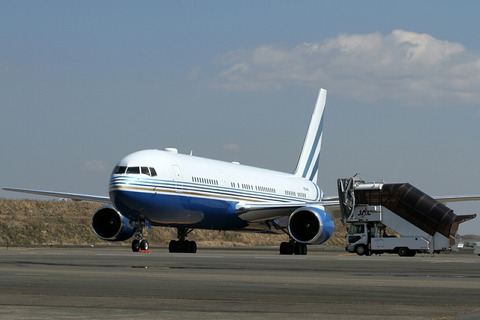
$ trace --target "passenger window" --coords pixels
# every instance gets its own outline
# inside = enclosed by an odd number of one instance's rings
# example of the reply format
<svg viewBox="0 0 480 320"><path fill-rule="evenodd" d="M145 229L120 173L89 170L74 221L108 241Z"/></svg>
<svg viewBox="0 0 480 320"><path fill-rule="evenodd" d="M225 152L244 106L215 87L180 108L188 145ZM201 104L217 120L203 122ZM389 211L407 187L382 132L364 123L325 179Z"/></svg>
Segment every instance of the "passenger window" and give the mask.
<svg viewBox="0 0 480 320"><path fill-rule="evenodd" d="M140 174L140 168L138 167L128 167L127 170L127 174Z"/></svg>
<svg viewBox="0 0 480 320"><path fill-rule="evenodd" d="M150 175L149 168L147 167L141 167L141 173L147 175L151 176Z"/></svg>

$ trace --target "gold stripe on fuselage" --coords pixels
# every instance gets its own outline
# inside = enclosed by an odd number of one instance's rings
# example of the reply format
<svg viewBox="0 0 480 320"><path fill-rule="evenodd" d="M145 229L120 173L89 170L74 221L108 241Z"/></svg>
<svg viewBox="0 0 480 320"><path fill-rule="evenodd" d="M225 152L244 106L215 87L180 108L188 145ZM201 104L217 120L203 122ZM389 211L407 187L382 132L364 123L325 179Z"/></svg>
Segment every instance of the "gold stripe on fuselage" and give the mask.
<svg viewBox="0 0 480 320"><path fill-rule="evenodd" d="M256 202L258 203L276 201L274 200L263 200L252 198L236 196L220 195L222 194L203 192L193 191L182 189L170 189L155 187L129 186L118 185L110 187L110 191L120 190L121 191L144 192L152 193L167 194L173 194L181 196L193 196L211 199L219 199L233 201L239 201Z"/></svg>

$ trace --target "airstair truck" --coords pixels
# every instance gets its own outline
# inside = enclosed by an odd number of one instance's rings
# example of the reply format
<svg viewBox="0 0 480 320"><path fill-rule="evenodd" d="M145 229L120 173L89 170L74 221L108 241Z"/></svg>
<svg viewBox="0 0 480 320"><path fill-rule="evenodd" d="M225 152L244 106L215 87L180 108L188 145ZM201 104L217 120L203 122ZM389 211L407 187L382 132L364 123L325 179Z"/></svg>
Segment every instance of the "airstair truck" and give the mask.
<svg viewBox="0 0 480 320"><path fill-rule="evenodd" d="M392 184L380 183L367 183L357 177L346 179L338 179L338 191L341 209L344 223L347 227L346 244L346 250L361 255L367 255L387 253L394 253L400 256L414 256L418 253L437 253L449 251L455 243L455 236L460 223L475 218L476 215L456 216L452 210L411 185L407 183Z"/></svg>

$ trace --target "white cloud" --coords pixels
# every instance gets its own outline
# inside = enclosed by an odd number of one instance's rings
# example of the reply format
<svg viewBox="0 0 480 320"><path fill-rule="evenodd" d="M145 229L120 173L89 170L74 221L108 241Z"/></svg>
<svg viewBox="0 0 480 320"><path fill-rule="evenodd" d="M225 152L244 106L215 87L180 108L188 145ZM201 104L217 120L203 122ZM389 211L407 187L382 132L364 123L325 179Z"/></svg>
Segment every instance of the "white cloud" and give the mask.
<svg viewBox="0 0 480 320"><path fill-rule="evenodd" d="M246 90L253 91L278 90L291 83L309 85L317 88L321 86L362 101L395 100L408 105L416 105L463 104L480 105L480 53L468 51L462 44L437 39L431 35L399 30L395 30L386 36L379 33L365 34L343 34L315 43L304 43L290 49L272 45L263 45L256 48L232 51L222 56L217 62L226 66L217 77L217 85L226 90Z"/></svg>

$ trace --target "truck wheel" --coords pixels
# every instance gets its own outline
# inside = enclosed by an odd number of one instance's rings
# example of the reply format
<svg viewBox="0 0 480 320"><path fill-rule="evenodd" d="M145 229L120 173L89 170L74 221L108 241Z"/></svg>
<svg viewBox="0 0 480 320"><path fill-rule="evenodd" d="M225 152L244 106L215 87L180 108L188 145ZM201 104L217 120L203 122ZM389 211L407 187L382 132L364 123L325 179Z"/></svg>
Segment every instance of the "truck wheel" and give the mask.
<svg viewBox="0 0 480 320"><path fill-rule="evenodd" d="M404 247L402 247L398 249L398 255L401 256L407 256L409 252L409 249Z"/></svg>
<svg viewBox="0 0 480 320"><path fill-rule="evenodd" d="M357 255L361 256L365 254L366 252L367 251L365 246L363 245L358 245L355 249L355 253L356 251Z"/></svg>

